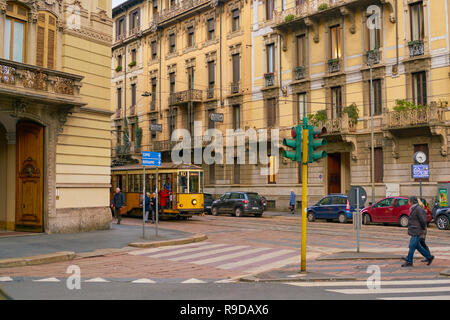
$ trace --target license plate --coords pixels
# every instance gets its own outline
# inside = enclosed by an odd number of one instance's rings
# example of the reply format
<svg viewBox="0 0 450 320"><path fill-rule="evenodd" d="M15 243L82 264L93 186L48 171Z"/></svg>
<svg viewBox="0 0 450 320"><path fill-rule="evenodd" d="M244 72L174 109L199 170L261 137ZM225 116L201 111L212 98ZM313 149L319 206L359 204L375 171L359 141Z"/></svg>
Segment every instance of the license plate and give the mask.
<svg viewBox="0 0 450 320"><path fill-rule="evenodd" d="M259 210L259 207L253 207L253 210Z"/></svg>

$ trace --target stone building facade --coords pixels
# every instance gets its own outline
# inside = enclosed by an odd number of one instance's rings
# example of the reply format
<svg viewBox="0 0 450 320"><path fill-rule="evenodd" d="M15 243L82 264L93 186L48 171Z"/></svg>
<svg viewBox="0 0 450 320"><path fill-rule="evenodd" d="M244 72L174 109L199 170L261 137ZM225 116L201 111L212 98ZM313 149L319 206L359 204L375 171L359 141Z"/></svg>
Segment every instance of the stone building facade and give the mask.
<svg viewBox="0 0 450 320"><path fill-rule="evenodd" d="M110 51L112 22L111 15L111 2L104 0L42 0L2 1L0 3L0 30L4 36L0 43L0 229L56 233L78 232L110 228L111 218L109 206L111 136L109 123L110 115Z"/></svg>

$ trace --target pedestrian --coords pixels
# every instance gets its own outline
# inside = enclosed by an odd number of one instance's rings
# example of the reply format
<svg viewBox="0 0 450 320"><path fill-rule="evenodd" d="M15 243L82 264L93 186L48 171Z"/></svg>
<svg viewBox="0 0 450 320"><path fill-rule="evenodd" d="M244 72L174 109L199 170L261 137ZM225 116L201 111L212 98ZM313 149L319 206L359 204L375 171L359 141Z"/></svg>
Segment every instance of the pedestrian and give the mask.
<svg viewBox="0 0 450 320"><path fill-rule="evenodd" d="M295 213L296 197L296 195L293 189L291 189L289 205L292 215L293 214Z"/></svg>
<svg viewBox="0 0 450 320"><path fill-rule="evenodd" d="M422 246L425 249L429 251L431 251L430 250L426 243L427 228L427 224L425 224L425 229L422 235L420 236L419 241ZM418 199L418 203L425 211L425 215L426 213L426 205L420 200L422 199ZM427 260L422 260L422 262L427 262Z"/></svg>
<svg viewBox="0 0 450 320"><path fill-rule="evenodd" d="M116 188L115 194L112 201L111 207L114 208L115 217L117 220L117 224L120 224L122 217L121 219L120 209L125 206L125 197L123 193L121 192L120 188Z"/></svg>
<svg viewBox="0 0 450 320"><path fill-rule="evenodd" d="M151 210L150 193L148 192L146 192L145 197L144 204L145 202L145 214L144 221L147 222L148 222L148 217Z"/></svg>
<svg viewBox="0 0 450 320"><path fill-rule="evenodd" d="M152 222L150 223L154 224L155 223L156 207L156 193L153 193L152 196L151 200L150 198L150 203L152 215Z"/></svg>
<svg viewBox="0 0 450 320"><path fill-rule="evenodd" d="M401 267L413 267L413 259L415 251L417 250L426 258L427 265L431 264L434 258L431 254L429 250L423 247L420 242L420 238L423 234L426 229L427 220L426 222L426 213L424 209L419 205L417 197L411 196L409 199L410 210L410 214L408 222L408 234L412 237L410 238L409 251L408 256L403 259L407 261Z"/></svg>

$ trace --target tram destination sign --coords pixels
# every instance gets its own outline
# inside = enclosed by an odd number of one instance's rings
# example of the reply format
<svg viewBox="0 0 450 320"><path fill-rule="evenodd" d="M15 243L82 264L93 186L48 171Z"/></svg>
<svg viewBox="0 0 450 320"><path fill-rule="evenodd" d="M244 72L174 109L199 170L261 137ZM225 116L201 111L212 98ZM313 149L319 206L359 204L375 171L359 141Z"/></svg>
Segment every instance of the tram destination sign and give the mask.
<svg viewBox="0 0 450 320"><path fill-rule="evenodd" d="M161 165L161 153L157 152L153 152L143 151L142 154L142 164L143 166L160 167Z"/></svg>

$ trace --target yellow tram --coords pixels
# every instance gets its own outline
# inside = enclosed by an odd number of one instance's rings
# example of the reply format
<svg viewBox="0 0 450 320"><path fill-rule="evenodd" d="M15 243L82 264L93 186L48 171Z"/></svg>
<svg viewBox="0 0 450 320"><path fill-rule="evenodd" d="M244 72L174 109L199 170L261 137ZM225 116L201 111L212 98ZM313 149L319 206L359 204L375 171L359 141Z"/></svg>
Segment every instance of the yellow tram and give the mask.
<svg viewBox="0 0 450 320"><path fill-rule="evenodd" d="M204 181L203 170L198 166L186 164L163 163L158 169L158 182L157 181L156 168L145 167L145 188L152 196L156 191L156 183L158 183L159 198L159 218L169 217L184 218L184 219L204 213L204 204L203 189ZM111 200L117 187L119 187L126 197L127 215L142 217L143 181L143 166L138 164L115 167L111 169L112 180ZM165 207L161 205L161 192L166 189L168 192L165 194L168 195Z"/></svg>

